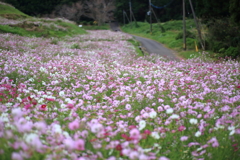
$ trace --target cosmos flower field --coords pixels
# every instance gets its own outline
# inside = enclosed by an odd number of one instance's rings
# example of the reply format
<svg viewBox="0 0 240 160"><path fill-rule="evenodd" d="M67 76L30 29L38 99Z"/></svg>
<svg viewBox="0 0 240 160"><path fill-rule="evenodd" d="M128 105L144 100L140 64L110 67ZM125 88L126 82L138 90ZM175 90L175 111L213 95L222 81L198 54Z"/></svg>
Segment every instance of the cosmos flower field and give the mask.
<svg viewBox="0 0 240 160"><path fill-rule="evenodd" d="M133 38L125 33L106 31L88 31L88 34L60 39L48 38L23 37L11 34L0 34L1 47L0 54L0 160L10 159L17 160L29 159L38 160L123 160L127 159L136 160L236 160L240 157L240 62L230 60L215 62L209 61L199 58L177 62L167 60L154 54L142 56L137 56L133 45L126 40Z"/></svg>

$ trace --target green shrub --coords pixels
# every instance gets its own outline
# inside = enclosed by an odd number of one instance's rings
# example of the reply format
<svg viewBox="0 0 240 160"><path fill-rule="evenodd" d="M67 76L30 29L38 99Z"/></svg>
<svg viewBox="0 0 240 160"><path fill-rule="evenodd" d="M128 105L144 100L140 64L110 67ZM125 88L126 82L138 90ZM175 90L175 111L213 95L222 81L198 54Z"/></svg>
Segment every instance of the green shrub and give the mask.
<svg viewBox="0 0 240 160"><path fill-rule="evenodd" d="M80 49L80 45L78 44L73 44L71 47L71 49Z"/></svg>
<svg viewBox="0 0 240 160"><path fill-rule="evenodd" d="M195 44L196 40L192 38L186 38L187 48L187 49L191 49L195 50Z"/></svg>
<svg viewBox="0 0 240 160"><path fill-rule="evenodd" d="M223 49L227 48L227 47L223 42L210 40L209 44L210 42L210 46L209 46L211 50L218 53L222 52Z"/></svg>
<svg viewBox="0 0 240 160"><path fill-rule="evenodd" d="M222 57L227 57L232 56L230 57L235 58L237 57L239 53L240 43L240 27L232 23L231 22L229 19L221 19L219 20L214 20L210 22L209 23L209 31L208 35L209 49L210 49L215 52L220 53L219 55Z"/></svg>
<svg viewBox="0 0 240 160"><path fill-rule="evenodd" d="M88 24L89 25L93 25L93 21L89 21Z"/></svg>
<svg viewBox="0 0 240 160"><path fill-rule="evenodd" d="M85 25L89 24L85 21L82 21L81 24Z"/></svg>
<svg viewBox="0 0 240 160"><path fill-rule="evenodd" d="M191 32L188 30L186 30L186 38L193 38L194 40L195 36L192 32ZM183 39L183 31L179 33L178 34L175 39L178 40L179 39Z"/></svg>
<svg viewBox="0 0 240 160"><path fill-rule="evenodd" d="M240 48L238 47L230 47L226 49L224 53L225 56L229 57L236 58L240 56Z"/></svg>

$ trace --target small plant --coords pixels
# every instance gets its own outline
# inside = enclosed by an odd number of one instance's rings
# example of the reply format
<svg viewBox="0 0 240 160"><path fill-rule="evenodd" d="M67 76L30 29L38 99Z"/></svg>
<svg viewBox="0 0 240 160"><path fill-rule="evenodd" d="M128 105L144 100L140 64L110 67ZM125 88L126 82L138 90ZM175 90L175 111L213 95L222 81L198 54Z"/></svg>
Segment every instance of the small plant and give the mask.
<svg viewBox="0 0 240 160"><path fill-rule="evenodd" d="M71 49L80 49L80 45L78 44L73 44L71 47Z"/></svg>
<svg viewBox="0 0 240 160"><path fill-rule="evenodd" d="M56 39L52 39L51 44L53 44L57 45L58 44L58 40Z"/></svg>
<svg viewBox="0 0 240 160"><path fill-rule="evenodd" d="M197 37L193 34L193 33L188 30L186 30L186 38L192 38L193 39ZM183 39L183 32L179 32L175 39L178 40L179 39Z"/></svg>

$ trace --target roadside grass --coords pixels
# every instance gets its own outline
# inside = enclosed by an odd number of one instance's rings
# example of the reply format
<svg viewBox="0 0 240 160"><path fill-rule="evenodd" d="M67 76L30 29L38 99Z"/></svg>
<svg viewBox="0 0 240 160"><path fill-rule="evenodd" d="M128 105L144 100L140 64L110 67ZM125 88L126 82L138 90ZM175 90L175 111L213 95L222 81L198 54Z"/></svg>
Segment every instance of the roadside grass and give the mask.
<svg viewBox="0 0 240 160"><path fill-rule="evenodd" d="M144 52L141 48L140 42L139 42L134 39L130 39L126 41L130 42L134 47L135 48L135 52L136 52L138 56L143 56L144 54Z"/></svg>
<svg viewBox="0 0 240 160"><path fill-rule="evenodd" d="M180 20L176 20L165 22L166 23L156 24L157 23L152 24L152 34L150 31L150 27L149 23L145 22L137 22L137 25L133 23L128 24L121 27L122 31L128 33L139 36L147 38L152 39L163 44L168 48L174 49L178 52L180 56L186 59L197 57L201 55L200 45L198 43L197 36L197 32L195 28L194 29L195 25L193 20L189 19L190 20L186 20L186 29L195 37L190 37L186 39L187 45L187 49L185 52L183 49L183 41L180 35L182 34L182 21ZM197 43L198 51L196 51L196 45Z"/></svg>

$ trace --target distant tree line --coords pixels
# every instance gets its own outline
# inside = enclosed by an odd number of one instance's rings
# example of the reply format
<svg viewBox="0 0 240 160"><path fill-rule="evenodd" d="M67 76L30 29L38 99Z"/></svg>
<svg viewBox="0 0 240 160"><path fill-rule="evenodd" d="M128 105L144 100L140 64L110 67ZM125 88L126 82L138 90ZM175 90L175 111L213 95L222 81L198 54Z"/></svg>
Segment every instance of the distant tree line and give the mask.
<svg viewBox="0 0 240 160"><path fill-rule="evenodd" d="M229 17L230 15L234 15L234 17L238 17L239 19L239 13L240 15L239 8L236 4L240 2L239 0L192 0L193 5L197 16L203 18L216 18ZM153 5L161 8L162 9L153 8L156 13L158 17L161 21L168 21L174 19L182 19L182 0L151 0L151 1ZM120 20L122 20L123 15L123 11L126 11L129 15L129 4L131 1L132 10L137 21L142 21L146 20L147 13L149 10L149 0L115 0L117 8L116 11L116 17ZM191 18L192 16L192 12L189 4L189 0L185 0L186 6L186 16ZM237 14L238 16L235 15Z"/></svg>
<svg viewBox="0 0 240 160"><path fill-rule="evenodd" d="M23 12L27 14L32 16L36 16L40 15L47 14L54 10L54 9L57 5L71 3L78 1L80 0L4 0L4 2L11 4L18 9Z"/></svg>
<svg viewBox="0 0 240 160"><path fill-rule="evenodd" d="M197 16L203 18L220 18L227 17L231 16L233 21L238 22L240 21L240 8L238 7L240 2L239 0L192 0L195 10ZM11 4L23 12L29 15L35 16L47 14L51 13L57 6L65 4L70 4L81 1L81 2L90 3L92 0L1 0ZM129 4L131 1L132 11L137 21L145 21L147 18L147 13L149 10L149 0L101 0L102 3L108 3L108 1L115 1L115 5L116 7L115 12L115 16L118 21L123 21L123 10L129 15ZM157 16L162 22L174 19L182 19L182 0L150 0L154 6L162 7L164 8L158 9L152 7ZM189 0L186 0L186 12L187 12L186 16L191 18L192 14L189 3Z"/></svg>

